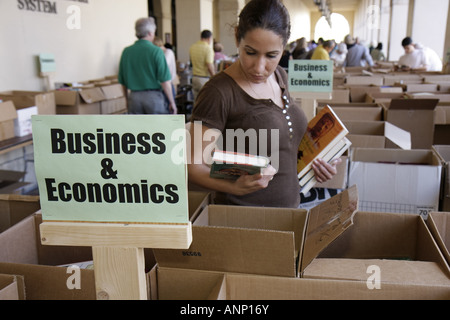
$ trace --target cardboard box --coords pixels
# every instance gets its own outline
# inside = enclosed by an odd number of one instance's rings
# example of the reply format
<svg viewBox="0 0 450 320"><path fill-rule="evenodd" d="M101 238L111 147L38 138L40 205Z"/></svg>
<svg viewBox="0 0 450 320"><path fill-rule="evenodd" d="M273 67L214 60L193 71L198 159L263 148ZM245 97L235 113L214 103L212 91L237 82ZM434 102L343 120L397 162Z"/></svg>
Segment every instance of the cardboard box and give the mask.
<svg viewBox="0 0 450 320"><path fill-rule="evenodd" d="M349 103L350 101L350 91L347 89L334 88L332 92L331 99L332 100L318 100L318 103L322 102L324 103L331 102L331 101L335 103Z"/></svg>
<svg viewBox="0 0 450 320"><path fill-rule="evenodd" d="M450 286L450 268L427 226L424 220L418 214L407 215L399 213L367 212L358 211L354 218L354 225L323 250L319 256L309 265L305 269L303 274L304 278L341 279L361 281L367 281L370 277L372 266L379 271L379 280L382 287L384 283L410 284L421 286Z"/></svg>
<svg viewBox="0 0 450 320"><path fill-rule="evenodd" d="M15 136L20 137L26 136L27 135L32 134L32 126L31 117L38 114L38 110L37 106L34 106L30 107L17 110L17 117L14 121L14 124Z"/></svg>
<svg viewBox="0 0 450 320"><path fill-rule="evenodd" d="M348 87L350 91L350 101L353 103L362 103L366 102L366 95L372 93L401 93L403 88L397 87L375 86L353 85L349 86Z"/></svg>
<svg viewBox="0 0 450 320"><path fill-rule="evenodd" d="M381 105L373 103L349 103L347 104L330 102L326 103L332 107L334 111L342 121L381 121L383 116L383 109ZM324 104L320 103L317 108L317 112L320 112Z"/></svg>
<svg viewBox="0 0 450 320"><path fill-rule="evenodd" d="M374 76L366 75L360 76L354 75L352 75L346 78L346 84L349 85L368 85L381 86L384 84L384 80L383 76L373 75Z"/></svg>
<svg viewBox="0 0 450 320"><path fill-rule="evenodd" d="M22 276L10 275L6 275L0 274L0 301L11 300L25 300L25 296L24 279Z"/></svg>
<svg viewBox="0 0 450 320"><path fill-rule="evenodd" d="M6 194L0 194L0 233L4 231L17 223L27 217L40 210L39 196L24 195Z"/></svg>
<svg viewBox="0 0 450 320"><path fill-rule="evenodd" d="M435 152L431 150L412 150L369 148L353 148L351 152L349 175L349 185L357 185L359 192L359 206L362 211L409 213L420 214L425 220L429 212L438 210L439 206L442 166L441 162Z"/></svg>
<svg viewBox="0 0 450 320"><path fill-rule="evenodd" d="M392 148L411 149L411 135L410 133L395 126L388 122L382 121L344 121L344 124L350 133L346 136L352 143L352 148L360 147L365 148Z"/></svg>
<svg viewBox="0 0 450 320"><path fill-rule="evenodd" d="M440 201L439 211L445 211L450 212L450 145L434 145L431 149L435 151L443 167L442 183L442 187Z"/></svg>
<svg viewBox="0 0 450 320"><path fill-rule="evenodd" d="M427 224L431 232L441 251L446 259L447 263L450 264L450 212L431 212L427 221Z"/></svg>
<svg viewBox="0 0 450 320"><path fill-rule="evenodd" d="M67 287L68 278L73 274L67 273L67 268L60 265L70 265L93 260L92 249L88 247L60 246L45 246L41 244L39 226L42 221L42 215L38 212L23 219L2 233L0 235L0 274L24 275L25 279L26 296L28 300L96 300L94 271L90 269L80 269L81 283L81 290L71 289ZM201 192L189 192L189 217L195 217L201 209L209 203L209 194ZM145 270L149 272L155 263L152 249L147 247L144 251L145 259Z"/></svg>
<svg viewBox="0 0 450 320"><path fill-rule="evenodd" d="M100 104L105 98L103 91L98 87L91 88L82 89L74 90L55 90L55 96L57 108L57 114L101 114L101 109Z"/></svg>
<svg viewBox="0 0 450 320"><path fill-rule="evenodd" d="M450 106L440 106L438 105L435 109L435 118L434 137L433 144L438 145L450 145Z"/></svg>
<svg viewBox="0 0 450 320"><path fill-rule="evenodd" d="M17 112L13 102L11 101L0 102L0 141L9 139L15 136L14 122L17 117Z"/></svg>
<svg viewBox="0 0 450 320"><path fill-rule="evenodd" d="M384 85L388 86L392 86L396 84L419 84L424 82L424 78L422 75L416 74L403 73L399 73L397 74L393 74L385 75L384 78Z"/></svg>
<svg viewBox="0 0 450 320"><path fill-rule="evenodd" d="M82 300L86 299L91 300L96 299L94 275L93 270L80 270L81 290L76 290L68 288L67 284L68 278L72 275L67 273L67 269L58 265L74 263L81 261L92 260L92 249L89 247L75 247L45 246L41 245L39 230L39 225L42 221L42 216L39 214L33 214L19 222L7 230L0 234L0 242L2 245L0 248L0 274L8 274L24 276L25 280L26 300Z"/></svg>
<svg viewBox="0 0 450 320"><path fill-rule="evenodd" d="M192 225L193 242L188 250L164 249L153 249L158 266L192 269L294 277L298 275L301 267L308 264L321 250L341 232L351 225L351 217L355 210L357 202L357 188L350 188L310 210L281 208L230 206L214 205L207 206ZM318 241L319 231L327 232L327 236ZM323 225L331 220L332 223Z"/></svg>
<svg viewBox="0 0 450 320"><path fill-rule="evenodd" d="M400 85L406 93L413 93L430 92L434 92L438 91L438 84L423 83L420 83L416 84L410 84Z"/></svg>
<svg viewBox="0 0 450 320"><path fill-rule="evenodd" d="M106 99L100 102L101 114L113 114L122 113L127 111L127 101L124 94L123 86L120 84L112 84L108 85L103 85L100 87Z"/></svg>
<svg viewBox="0 0 450 320"><path fill-rule="evenodd" d="M365 102L368 103L375 103L382 104L389 103L394 99L403 99L408 96L404 93L382 92L370 92L366 94L366 98Z"/></svg>
<svg viewBox="0 0 450 320"><path fill-rule="evenodd" d="M448 300L450 296L449 286L435 285L430 285L422 286L406 283L402 284L394 283L383 283L379 289L369 287L366 281L327 280L317 279L291 278L269 277L250 275L227 274L220 288L215 288L210 294L210 299L215 298L229 300L342 300Z"/></svg>
<svg viewBox="0 0 450 320"><path fill-rule="evenodd" d="M412 149L430 149L433 144L435 127L434 124L435 117L434 110L439 100L435 99L393 99L390 103L384 104L385 108L385 120L398 127L411 133Z"/></svg>
<svg viewBox="0 0 450 320"><path fill-rule="evenodd" d="M52 92L25 91L24 91L14 90L15 91L0 92L0 99L5 100L3 101L9 100L13 102L17 110L34 106L36 106L38 110L38 114L43 115L52 115L56 114L55 94Z"/></svg>

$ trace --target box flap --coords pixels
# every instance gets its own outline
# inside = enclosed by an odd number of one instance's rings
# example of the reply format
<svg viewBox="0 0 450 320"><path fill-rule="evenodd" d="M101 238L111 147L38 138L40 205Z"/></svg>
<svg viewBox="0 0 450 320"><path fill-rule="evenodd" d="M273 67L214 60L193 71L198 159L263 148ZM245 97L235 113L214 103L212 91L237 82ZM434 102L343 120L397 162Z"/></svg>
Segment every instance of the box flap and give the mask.
<svg viewBox="0 0 450 320"><path fill-rule="evenodd" d="M356 185L346 190L316 207L310 210L305 237L302 257L299 270L301 274L304 270L319 254L326 247L348 228L353 224L353 218L358 208L358 191Z"/></svg>
<svg viewBox="0 0 450 320"><path fill-rule="evenodd" d="M393 110L393 109L398 110L406 110L410 109L419 110L434 110L438 103L439 103L439 99L392 99L388 109Z"/></svg>
<svg viewBox="0 0 450 320"><path fill-rule="evenodd" d="M16 118L17 118L17 112L13 102L11 101L7 101L0 103L0 121L5 121L12 120Z"/></svg>
<svg viewBox="0 0 450 320"><path fill-rule="evenodd" d="M64 105L65 106L70 106L75 105L78 103L79 95L77 90L60 89L55 91L55 101L58 106Z"/></svg>
<svg viewBox="0 0 450 320"><path fill-rule="evenodd" d="M395 144L401 148L402 149L406 150L410 150L412 147L411 137L411 133L396 126L388 122L385 122L385 136Z"/></svg>
<svg viewBox="0 0 450 320"><path fill-rule="evenodd" d="M112 85L102 86L101 89L106 99L116 99L124 96L123 88L121 84L114 84Z"/></svg>
<svg viewBox="0 0 450 320"><path fill-rule="evenodd" d="M101 89L97 87L94 88L86 89L80 91L80 94L85 103L93 103L105 100L105 97Z"/></svg>

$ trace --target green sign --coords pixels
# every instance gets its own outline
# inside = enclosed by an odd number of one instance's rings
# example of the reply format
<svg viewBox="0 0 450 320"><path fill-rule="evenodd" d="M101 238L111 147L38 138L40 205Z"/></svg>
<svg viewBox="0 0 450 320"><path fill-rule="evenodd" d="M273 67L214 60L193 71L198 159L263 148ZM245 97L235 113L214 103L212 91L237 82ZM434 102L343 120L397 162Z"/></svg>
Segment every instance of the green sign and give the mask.
<svg viewBox="0 0 450 320"><path fill-rule="evenodd" d="M32 118L32 125L36 174L38 183L43 219L49 221L104 222L135 223L185 223L189 222L188 211L185 119L183 115L129 115L49 116L39 115Z"/></svg>
<svg viewBox="0 0 450 320"><path fill-rule="evenodd" d="M290 60L288 73L289 75L289 92L312 92L331 93L333 88L333 61L329 60Z"/></svg>
<svg viewBox="0 0 450 320"><path fill-rule="evenodd" d="M53 54L45 53L39 55L39 65L41 73L55 72L56 70L56 65L55 58Z"/></svg>

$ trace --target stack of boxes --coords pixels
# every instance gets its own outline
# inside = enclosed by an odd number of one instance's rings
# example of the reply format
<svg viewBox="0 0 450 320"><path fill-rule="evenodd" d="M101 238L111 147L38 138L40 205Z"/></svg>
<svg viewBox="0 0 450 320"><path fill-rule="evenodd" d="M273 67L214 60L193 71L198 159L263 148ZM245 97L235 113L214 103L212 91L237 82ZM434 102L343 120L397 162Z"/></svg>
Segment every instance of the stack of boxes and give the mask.
<svg viewBox="0 0 450 320"><path fill-rule="evenodd" d="M189 195L189 210L192 223L193 241L188 250L147 248L145 252L149 297L153 299L236 299L266 300L305 299L450 299L450 264L449 249L450 221L449 188L450 136L449 101L450 77L433 74L370 73L360 68L349 69L336 74L332 100L314 102L315 112L325 104L329 104L349 129L352 148L345 156L336 178L316 188L330 190L329 196L307 207L295 209L226 206L215 203L211 194L190 190ZM93 260L91 248L42 246L38 227L42 221L38 199L8 195L0 201L0 299L96 299L94 270L81 269L82 290L72 290L67 284L67 265ZM14 137L13 129L18 110L32 106L26 100L33 97L38 114L121 114L127 109L123 88L113 79L104 78L52 91L53 106L40 104L48 94L16 92L4 94L0 137Z"/></svg>

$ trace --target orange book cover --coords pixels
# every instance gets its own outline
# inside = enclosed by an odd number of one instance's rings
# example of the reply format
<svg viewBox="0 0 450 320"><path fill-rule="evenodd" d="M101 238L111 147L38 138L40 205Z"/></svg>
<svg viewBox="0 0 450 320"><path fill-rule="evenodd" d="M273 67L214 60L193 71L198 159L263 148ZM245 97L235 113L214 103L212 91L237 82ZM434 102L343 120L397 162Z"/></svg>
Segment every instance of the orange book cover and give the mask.
<svg viewBox="0 0 450 320"><path fill-rule="evenodd" d="M348 134L348 130L341 121L329 105L325 105L322 109L314 118L309 121L306 132L299 145L297 161L297 167L298 177L300 178L311 169L313 160L317 158L322 158L337 143Z"/></svg>

